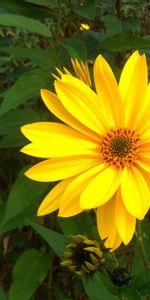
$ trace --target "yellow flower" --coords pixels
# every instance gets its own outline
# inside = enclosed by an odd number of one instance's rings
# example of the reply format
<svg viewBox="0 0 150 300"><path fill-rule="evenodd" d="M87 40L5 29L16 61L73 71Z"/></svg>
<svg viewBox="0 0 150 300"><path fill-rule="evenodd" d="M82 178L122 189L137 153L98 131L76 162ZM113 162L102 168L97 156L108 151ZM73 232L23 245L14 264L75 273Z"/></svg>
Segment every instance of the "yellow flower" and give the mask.
<svg viewBox="0 0 150 300"><path fill-rule="evenodd" d="M71 238L71 243L68 244L67 247L69 251L64 252L64 255L65 259L61 263L62 266L67 267L72 271L76 273L77 275L82 276L82 275L87 273L88 274L96 270L101 268L105 263L105 258L103 257L103 253L97 241L88 239L86 236L80 235L72 235Z"/></svg>
<svg viewBox="0 0 150 300"><path fill-rule="evenodd" d="M80 29L81 31L85 31L90 29L90 26L88 24L82 23L81 22Z"/></svg>
<svg viewBox="0 0 150 300"><path fill-rule="evenodd" d="M38 215L45 215L59 208L59 216L66 217L75 215L85 210L97 208L97 223L99 232L102 239L106 239L105 246L115 250L123 241L125 245L129 243L135 231L136 219L142 220L149 209L150 203L150 119L149 115L150 107L150 87L147 83L147 66L145 56L140 54L136 51L129 58L122 72L119 83L119 88L110 66L100 54L94 64L94 77L96 92L79 79L69 75L62 75L61 79L55 81L55 88L57 95L47 90L40 90L43 100L50 111L65 123L43 122L29 124L22 127L23 134L32 142L21 150L25 154L47 159L29 169L25 174L31 179L44 182L57 181L61 180L44 199L38 211Z"/></svg>

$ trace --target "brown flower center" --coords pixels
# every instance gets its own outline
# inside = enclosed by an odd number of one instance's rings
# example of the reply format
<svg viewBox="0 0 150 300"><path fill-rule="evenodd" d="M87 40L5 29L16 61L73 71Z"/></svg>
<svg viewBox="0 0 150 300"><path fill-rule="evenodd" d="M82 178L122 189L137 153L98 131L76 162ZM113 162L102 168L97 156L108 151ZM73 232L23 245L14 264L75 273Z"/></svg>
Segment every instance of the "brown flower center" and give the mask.
<svg viewBox="0 0 150 300"><path fill-rule="evenodd" d="M114 130L113 129L108 132L102 137L101 148L102 157L103 161L108 163L117 167L131 166L131 165L135 164L137 157L141 147L141 140L139 135L133 130L121 128Z"/></svg>

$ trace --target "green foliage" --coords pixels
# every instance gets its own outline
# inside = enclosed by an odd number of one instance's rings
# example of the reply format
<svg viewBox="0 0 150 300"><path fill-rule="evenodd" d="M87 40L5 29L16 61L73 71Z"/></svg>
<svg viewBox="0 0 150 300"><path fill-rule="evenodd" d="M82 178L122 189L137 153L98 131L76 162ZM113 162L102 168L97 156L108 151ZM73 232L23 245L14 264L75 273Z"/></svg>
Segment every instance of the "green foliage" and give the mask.
<svg viewBox="0 0 150 300"><path fill-rule="evenodd" d="M80 6L74 10L78 15L87 19L88 20L93 20L95 16L96 12L96 2L95 0L93 1L88 0L84 1L82 6Z"/></svg>
<svg viewBox="0 0 150 300"><path fill-rule="evenodd" d="M14 47L8 46L10 47L0 47L0 52L1 52L13 55L17 59L23 58L24 59L28 59L32 61L42 68L49 70L50 67L54 67L56 63L56 56L55 49L52 48L47 50L45 49L46 50L41 49L33 48L19 47Z"/></svg>
<svg viewBox="0 0 150 300"><path fill-rule="evenodd" d="M23 29L24 29L27 31L36 33L46 37L50 37L51 34L50 33L47 27L41 23L35 20L33 20L29 18L22 16L18 15L6 14L4 13L0 15L0 24L4 26L10 26L17 27Z"/></svg>
<svg viewBox="0 0 150 300"><path fill-rule="evenodd" d="M83 41L79 39L65 39L61 44L68 52L70 56L70 57L75 58L77 58L79 60L83 60L85 61L87 57L87 50Z"/></svg>
<svg viewBox="0 0 150 300"><path fill-rule="evenodd" d="M0 300L7 300L7 298L3 290L1 288L0 290Z"/></svg>
<svg viewBox="0 0 150 300"><path fill-rule="evenodd" d="M71 71L70 57L85 61L88 61L91 73L95 57L101 53L107 58L118 79L123 63L133 50L138 50L142 53L146 53L149 61L150 49L150 39L148 1L135 0L131 1L121 1L111 0L107 1L89 0L63 0L0 0L0 116L0 150L1 154L0 175L0 264L1 268L0 277L0 300L76 300L83 299L98 300L102 299L113 300L117 299L134 300L148 300L150 293L150 269L146 267L141 256L140 244L134 240L129 247L119 249L117 254L105 253L108 266L79 279L60 266L59 261L62 257L71 234L83 234L102 243L97 231L94 213L88 212L69 218L57 218L56 213L43 217L37 217L37 208L45 196L53 186L52 184L36 182L28 179L24 176L25 169L39 161L24 155L18 150L28 142L21 134L20 127L26 124L41 121L56 121L55 117L45 108L40 96L40 89L45 88L54 91L54 79L52 73L57 74L55 66L62 70L64 66ZM118 287L112 282L111 273L118 263L120 267L126 267L131 275L131 279L127 286ZM141 222L141 235L149 260L150 230L149 215L146 221ZM80 30L81 23L89 24L90 28L87 32Z"/></svg>
<svg viewBox="0 0 150 300"><path fill-rule="evenodd" d="M39 285L41 284L43 280L46 276L49 268L50 262L49 255L41 251L33 249L30 249L23 253L19 258L15 264L13 269L12 276L12 282L9 293L9 300L14 300L14 299L18 300L23 299L21 300L26 300L30 299L30 298Z"/></svg>
<svg viewBox="0 0 150 300"><path fill-rule="evenodd" d="M92 275L94 276L87 277L83 277L83 279L82 279L85 290L87 294L91 300L101 300L105 299L110 300L114 300L118 299L118 297L114 295L110 292L109 291L105 285L102 278L101 274L98 272L96 272Z"/></svg>
<svg viewBox="0 0 150 300"><path fill-rule="evenodd" d="M31 99L31 97L39 95L39 84L44 88L48 88L49 84L49 81L48 72L45 73L45 72L39 69L34 69L36 70L31 70L22 74L12 87L9 90L4 98L0 108L0 115L4 114L10 110L15 108L26 102L26 101ZM19 93L17 92L20 91Z"/></svg>
<svg viewBox="0 0 150 300"><path fill-rule="evenodd" d="M35 181L31 181L24 176L24 173L27 168L21 170L13 186L12 187L7 199L7 201L5 205L5 209L3 214L3 218L1 220L1 225L0 232L4 232L27 224L27 219L30 215L30 218L34 218L35 220L36 215L36 211L38 207L39 203L47 190L48 184L33 182Z"/></svg>
<svg viewBox="0 0 150 300"><path fill-rule="evenodd" d="M30 223L33 228L42 236L53 250L59 257L63 257L63 254L65 250L65 247L67 243L67 239L61 234L51 230L45 228L37 224L32 222L33 223Z"/></svg>

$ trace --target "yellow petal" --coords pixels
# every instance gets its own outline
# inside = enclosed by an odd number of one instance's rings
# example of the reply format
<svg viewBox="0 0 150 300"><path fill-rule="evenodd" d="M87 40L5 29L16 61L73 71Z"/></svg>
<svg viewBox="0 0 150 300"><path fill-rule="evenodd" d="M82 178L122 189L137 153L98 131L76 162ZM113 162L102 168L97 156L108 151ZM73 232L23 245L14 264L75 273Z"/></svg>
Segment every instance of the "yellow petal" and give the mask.
<svg viewBox="0 0 150 300"><path fill-rule="evenodd" d="M136 219L130 214L129 213L125 207L122 201L120 190L121 189L119 189L116 195L115 212L115 217L116 227L121 238L125 245L126 245L129 243L133 236L135 229L136 223Z"/></svg>
<svg viewBox="0 0 150 300"><path fill-rule="evenodd" d="M103 165L98 165L94 167L85 172L80 175L79 175L73 180L71 182L66 189L63 195L61 200L60 205L59 215L63 217L67 217L73 215L74 215L82 211L80 207L80 196L82 192L87 185L93 177L93 176L99 172L100 172L103 167Z"/></svg>
<svg viewBox="0 0 150 300"><path fill-rule="evenodd" d="M130 79L130 83L128 86L128 90L124 104L125 104L125 117L124 126L136 129L138 123L141 118L141 114L143 110L143 108L145 96L147 84L147 68L146 59L144 55L140 56L138 56L137 61L132 69L132 77L129 73ZM124 82L124 85L126 85L126 82Z"/></svg>
<svg viewBox="0 0 150 300"><path fill-rule="evenodd" d="M94 76L96 89L101 102L102 108L105 112L109 121L110 126L112 127L116 127L116 126L120 127L123 123L123 108L121 99L118 86L116 80L110 67L104 58L100 55L99 55L96 60L94 66Z"/></svg>
<svg viewBox="0 0 150 300"><path fill-rule="evenodd" d="M98 164L99 164L99 158L95 157L76 157L55 158L54 158L41 162L32 167L27 171L26 171L25 175L30 178L37 181L46 182L61 180L78 174Z"/></svg>
<svg viewBox="0 0 150 300"><path fill-rule="evenodd" d="M71 137L72 138L65 137L63 138L52 138L51 141L37 141L39 142L29 144L21 149L21 152L33 156L43 158L64 157L68 156L81 155L91 155L98 156L99 154L97 149L98 145L92 142L84 140Z"/></svg>
<svg viewBox="0 0 150 300"><path fill-rule="evenodd" d="M50 111L57 117L61 120L77 130L78 130L93 138L93 139L98 137L97 134L92 131L86 127L78 120L69 113L61 103L58 98L57 95L47 90L43 89L41 91L41 96L45 104Z"/></svg>
<svg viewBox="0 0 150 300"><path fill-rule="evenodd" d="M92 85L90 76L89 72L88 65L87 63L83 63L81 60L80 62L76 59L72 60L74 59L71 59L71 62L74 70L77 77L88 85L90 86Z"/></svg>
<svg viewBox="0 0 150 300"><path fill-rule="evenodd" d="M139 219L143 219L149 208L150 204L150 192L146 182L142 174L137 168L132 166L132 168L128 169L129 168L124 168L121 182L121 192L123 201L126 208L128 210L130 214Z"/></svg>
<svg viewBox="0 0 150 300"><path fill-rule="evenodd" d="M137 162L136 160L137 165L138 165L147 172L150 173L150 155L146 157L146 154L145 157L142 153L142 156L138 158Z"/></svg>
<svg viewBox="0 0 150 300"><path fill-rule="evenodd" d="M150 146L150 123L149 121L149 126L147 130L144 131L141 135L142 140L143 144L142 142L142 148L143 148L148 145L144 145L148 143L149 143Z"/></svg>
<svg viewBox="0 0 150 300"><path fill-rule="evenodd" d="M113 168L111 167L105 167L105 165L103 165L104 169L97 175L92 180L86 187L81 195L80 204L82 209L89 209L97 207L104 204L105 203L112 197L118 188L120 184L122 172L122 170Z"/></svg>
<svg viewBox="0 0 150 300"><path fill-rule="evenodd" d="M139 51L135 51L129 58L126 63L122 71L119 82L119 88L123 101L125 101L128 96L128 92L130 88L130 85L132 85L132 80L134 75L134 71L136 67L138 60L140 57L140 56L138 52Z"/></svg>
<svg viewBox="0 0 150 300"><path fill-rule="evenodd" d="M115 200L113 197L112 199L108 201L105 205L101 206L97 209L97 223L98 229L101 239L107 239L105 243L105 246L112 249L113 251L120 246L120 245L122 241L117 231L115 223Z"/></svg>
<svg viewBox="0 0 150 300"><path fill-rule="evenodd" d="M76 78L72 77L67 76L69 75L64 75L63 77L64 81L56 81L55 84L55 88L58 96L61 102L68 111L75 117L84 125L98 134L102 134L105 130L102 124L101 125L100 110L99 108L97 112L97 110L98 104L97 106L98 99L96 94L85 84L81 81Z"/></svg>
<svg viewBox="0 0 150 300"><path fill-rule="evenodd" d="M140 133L138 134L142 135L142 138L145 138L145 135L147 135L147 132L150 131L150 120L149 116L150 106L150 83L149 83L146 89L146 93L145 98L143 102L143 105L142 105L140 113L140 117L136 125L136 130Z"/></svg>
<svg viewBox="0 0 150 300"><path fill-rule="evenodd" d="M42 202L39 208L38 209L37 215L40 216L48 214L58 209L59 207L61 197L65 189L72 179L73 178L68 178L70 179L66 179L58 183L47 195Z"/></svg>
<svg viewBox="0 0 150 300"><path fill-rule="evenodd" d="M30 141L35 142L43 140L48 141L52 139L57 138L59 139L63 137L66 138L66 135L69 139L76 137L74 138L90 139L88 136L66 125L61 123L51 122L35 122L37 123L33 123L22 126L21 129L22 132Z"/></svg>
<svg viewBox="0 0 150 300"><path fill-rule="evenodd" d="M70 198L65 199L65 200L64 202L63 194L60 202L60 206L58 216L63 217L71 217L76 215L82 212L81 208L80 207L80 203L78 195L79 193L78 191L76 194L72 194Z"/></svg>

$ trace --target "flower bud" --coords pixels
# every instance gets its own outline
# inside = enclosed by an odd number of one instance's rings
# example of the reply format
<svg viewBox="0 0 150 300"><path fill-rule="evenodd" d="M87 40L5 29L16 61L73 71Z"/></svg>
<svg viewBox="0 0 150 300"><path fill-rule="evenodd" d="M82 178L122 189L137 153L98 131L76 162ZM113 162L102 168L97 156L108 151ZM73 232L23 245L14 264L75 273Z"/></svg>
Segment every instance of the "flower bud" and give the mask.
<svg viewBox="0 0 150 300"><path fill-rule="evenodd" d="M93 240L89 240L86 236L82 235L72 235L71 238L71 242L67 246L68 251L64 252L64 257L67 258L63 261L61 263L62 266L67 267L78 275L80 276L84 274L88 274L94 271L99 268L103 265L105 261L102 250L101 251L100 246L97 241Z"/></svg>

